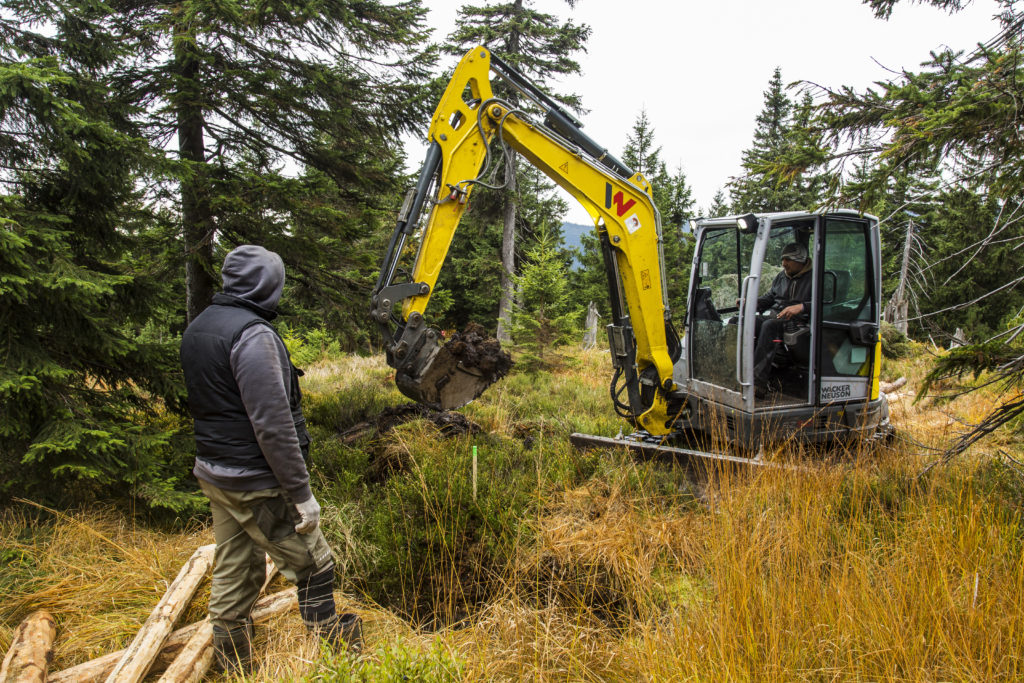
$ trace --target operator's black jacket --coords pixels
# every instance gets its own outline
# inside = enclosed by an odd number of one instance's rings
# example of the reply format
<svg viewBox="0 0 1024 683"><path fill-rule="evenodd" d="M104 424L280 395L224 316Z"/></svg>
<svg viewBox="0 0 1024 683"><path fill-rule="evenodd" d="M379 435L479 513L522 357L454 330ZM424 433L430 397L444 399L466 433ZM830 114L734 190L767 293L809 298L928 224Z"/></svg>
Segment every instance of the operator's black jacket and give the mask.
<svg viewBox="0 0 1024 683"><path fill-rule="evenodd" d="M802 269L792 277L788 276L784 270L778 273L773 281L770 291L757 299L757 311L760 312L771 309L776 313L789 306L799 303L804 304L804 312L796 317L797 320L808 320L810 315L813 283L812 270L812 263L809 259Z"/></svg>

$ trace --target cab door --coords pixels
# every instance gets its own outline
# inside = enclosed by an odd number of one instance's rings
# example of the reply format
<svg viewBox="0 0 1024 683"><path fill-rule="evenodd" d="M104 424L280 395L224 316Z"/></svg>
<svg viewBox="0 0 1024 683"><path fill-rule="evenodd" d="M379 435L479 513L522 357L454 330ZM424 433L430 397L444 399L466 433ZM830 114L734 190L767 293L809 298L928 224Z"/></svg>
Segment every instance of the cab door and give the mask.
<svg viewBox="0 0 1024 683"><path fill-rule="evenodd" d="M756 274L750 273L750 266L757 247L757 235L739 230L731 224L704 228L699 231L688 306L686 343L691 388L697 393L717 403L747 411L752 411L752 349L750 343L745 343L746 329L752 322L753 311L740 303L746 303L745 290L757 293Z"/></svg>
<svg viewBox="0 0 1024 683"><path fill-rule="evenodd" d="M879 265L878 234L871 219L825 215L819 239L819 257L821 265L817 282L820 328L816 348L817 363L816 401L819 406L871 399L877 391L873 386L876 373L879 320L879 296L876 271Z"/></svg>

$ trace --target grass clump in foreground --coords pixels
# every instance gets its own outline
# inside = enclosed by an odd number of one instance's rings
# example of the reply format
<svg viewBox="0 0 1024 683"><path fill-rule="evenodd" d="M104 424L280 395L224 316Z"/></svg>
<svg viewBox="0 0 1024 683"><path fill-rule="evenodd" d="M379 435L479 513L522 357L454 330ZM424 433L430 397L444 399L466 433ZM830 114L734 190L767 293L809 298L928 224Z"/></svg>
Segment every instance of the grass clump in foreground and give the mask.
<svg viewBox="0 0 1024 683"><path fill-rule="evenodd" d="M608 359L601 353L581 353L555 372L514 373L462 411L484 431L451 438L425 419L346 443L337 435L385 407L402 403L380 359L343 359L314 371L306 389L317 442L313 470L328 532L343 570L342 607L362 614L368 650L357 660L319 654L291 613L258 630L261 665L256 680L449 680L784 679L953 680L1021 677L1024 622L1021 510L1024 488L1017 473L999 461L975 457L917 476L931 455L905 440L888 452L850 454L827 465L809 460L801 471L769 470L758 474L692 473L671 462L638 461L620 452L577 453L566 444L572 430L613 435L621 426L607 402ZM100 642L107 650L123 640L129 613L144 615L159 596L152 586L138 605L107 606L110 597L84 583L63 583L62 555L93 577L109 570L111 549L66 546L76 526L64 518L45 525L15 513L4 520L3 588L14 587L19 612L55 603L59 622L68 605L54 602L55 584L77 596L80 625L58 636L58 666L87 658L74 632L105 629L123 634ZM898 425L916 441L937 444L958 427L950 417L983 415L992 396L965 396L940 408L900 401L893 406ZM163 556L144 531L129 531L115 517L103 522L124 530L104 535L144 556ZM179 553L160 566L167 581L198 541L175 537ZM908 357L892 370L916 381L918 361ZM472 497L471 446L479 447L479 482ZM17 614L6 612L0 646L16 624ZM1003 438L999 446L1019 456L1022 447Z"/></svg>

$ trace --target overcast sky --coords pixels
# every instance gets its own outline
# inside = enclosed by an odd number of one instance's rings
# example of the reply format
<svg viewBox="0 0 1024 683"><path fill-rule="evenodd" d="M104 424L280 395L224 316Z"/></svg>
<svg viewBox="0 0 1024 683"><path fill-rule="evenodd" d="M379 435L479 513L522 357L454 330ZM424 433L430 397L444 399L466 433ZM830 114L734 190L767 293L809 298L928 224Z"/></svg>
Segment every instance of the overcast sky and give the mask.
<svg viewBox="0 0 1024 683"><path fill-rule="evenodd" d="M996 0L976 0L965 10L953 15L905 0L897 6L888 23L874 18L869 7L856 0L605 0L579 0L574 11L562 0L531 0L533 8L591 26L587 53L578 55L583 74L560 87L580 94L589 113L583 117L584 131L615 154L620 155L640 111L645 108L670 171L681 165L686 173L699 209L707 208L715 192L740 171L741 153L751 142L756 117L763 105L763 93L775 67L781 67L784 83L806 80L828 86L852 85L860 90L890 75L888 70L915 69L933 50L944 46L968 50L996 33ZM460 0L428 0L429 18L436 41L444 40L454 27ZM571 208L566 220L589 224L589 215L567 194ZM419 164L426 145L409 147L410 164Z"/></svg>

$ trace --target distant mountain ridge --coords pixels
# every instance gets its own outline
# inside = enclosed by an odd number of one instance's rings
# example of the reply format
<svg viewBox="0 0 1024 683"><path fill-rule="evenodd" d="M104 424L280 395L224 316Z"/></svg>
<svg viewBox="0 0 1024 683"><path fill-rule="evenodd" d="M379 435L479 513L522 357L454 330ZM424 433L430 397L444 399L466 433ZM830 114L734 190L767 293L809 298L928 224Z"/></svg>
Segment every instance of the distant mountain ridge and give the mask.
<svg viewBox="0 0 1024 683"><path fill-rule="evenodd" d="M566 248L580 250L582 242L581 237L584 233L588 233L594 230L594 226L590 224L567 223L562 223L561 230L564 244ZM578 258L574 258L573 267L578 268L582 265Z"/></svg>

